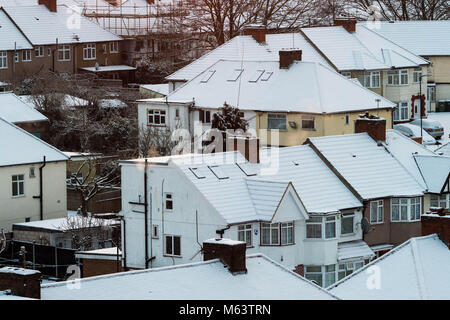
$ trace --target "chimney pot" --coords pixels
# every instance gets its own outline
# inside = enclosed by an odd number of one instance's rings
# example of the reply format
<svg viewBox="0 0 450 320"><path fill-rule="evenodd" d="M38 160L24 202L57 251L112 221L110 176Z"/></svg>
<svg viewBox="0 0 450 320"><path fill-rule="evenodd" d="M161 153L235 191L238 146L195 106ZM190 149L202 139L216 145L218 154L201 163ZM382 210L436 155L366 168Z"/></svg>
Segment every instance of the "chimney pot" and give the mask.
<svg viewBox="0 0 450 320"><path fill-rule="evenodd" d="M371 115L367 112L366 114L360 116L355 122L355 133L362 133L367 132L374 140L378 142L382 141L386 141L386 120L377 116Z"/></svg>
<svg viewBox="0 0 450 320"><path fill-rule="evenodd" d="M227 142L226 151L239 151L249 162L254 163L260 163L260 141L258 138L245 136L227 136Z"/></svg>
<svg viewBox="0 0 450 320"><path fill-rule="evenodd" d="M264 25L254 24L249 24L243 28L243 35L247 36L249 35L253 37L258 43L265 43L266 41L266 28Z"/></svg>
<svg viewBox="0 0 450 320"><path fill-rule="evenodd" d="M226 239L212 239L204 241L203 245L204 261L207 261L215 259L220 259L229 269L230 273L236 274L247 273L246 264L246 243L241 241L237 241Z"/></svg>
<svg viewBox="0 0 450 320"><path fill-rule="evenodd" d="M334 26L340 26L344 27L347 31L347 32L351 33L356 31L356 26L357 20L355 19L335 19L334 22Z"/></svg>
<svg viewBox="0 0 450 320"><path fill-rule="evenodd" d="M279 51L280 67L280 69L289 69L289 68L294 61L302 61L302 50L296 49L284 49Z"/></svg>

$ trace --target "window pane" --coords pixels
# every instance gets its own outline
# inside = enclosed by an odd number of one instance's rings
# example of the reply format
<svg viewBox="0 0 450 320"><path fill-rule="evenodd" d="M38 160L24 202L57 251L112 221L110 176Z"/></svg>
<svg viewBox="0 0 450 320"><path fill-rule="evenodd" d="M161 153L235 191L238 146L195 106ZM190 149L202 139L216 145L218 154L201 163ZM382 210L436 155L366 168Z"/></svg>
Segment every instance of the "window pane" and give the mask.
<svg viewBox="0 0 450 320"><path fill-rule="evenodd" d="M322 229L320 224L314 225L310 224L312 225L307 225L307 238L313 239L322 238Z"/></svg>
<svg viewBox="0 0 450 320"><path fill-rule="evenodd" d="M274 227L271 231L272 238L271 241L272 239L272 244L279 244L279 230L278 228L274 229Z"/></svg>
<svg viewBox="0 0 450 320"><path fill-rule="evenodd" d="M353 216L351 217L343 217L341 221L341 233L344 234L348 234L353 233L354 218Z"/></svg>
<svg viewBox="0 0 450 320"><path fill-rule="evenodd" d="M408 207L406 206L401 206L401 219L402 221L406 221L408 219L407 215Z"/></svg>
<svg viewBox="0 0 450 320"><path fill-rule="evenodd" d="M305 278L311 281L313 281L320 286L322 286L322 274L310 274L306 273L305 276Z"/></svg>
<svg viewBox="0 0 450 320"><path fill-rule="evenodd" d="M335 238L336 234L335 226L335 222L327 222L326 225L326 237L327 239L331 238Z"/></svg>
<svg viewBox="0 0 450 320"><path fill-rule="evenodd" d="M171 255L172 255L173 251L172 250L172 237L170 236L166 236L166 254Z"/></svg>
<svg viewBox="0 0 450 320"><path fill-rule="evenodd" d="M180 239L181 241L180 237L174 237L174 255L180 256L181 254L181 246Z"/></svg>
<svg viewBox="0 0 450 320"><path fill-rule="evenodd" d="M270 243L270 229L264 228L262 230L262 244L265 245L269 245Z"/></svg>
<svg viewBox="0 0 450 320"><path fill-rule="evenodd" d="M397 205L393 203L392 204L392 221L399 221L399 206L397 203Z"/></svg>

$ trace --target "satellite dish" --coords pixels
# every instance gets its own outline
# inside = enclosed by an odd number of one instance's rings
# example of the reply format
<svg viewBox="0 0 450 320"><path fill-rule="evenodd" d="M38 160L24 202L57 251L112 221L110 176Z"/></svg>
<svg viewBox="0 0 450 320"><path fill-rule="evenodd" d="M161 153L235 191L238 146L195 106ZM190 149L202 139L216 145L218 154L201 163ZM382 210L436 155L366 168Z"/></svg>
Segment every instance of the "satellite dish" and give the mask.
<svg viewBox="0 0 450 320"><path fill-rule="evenodd" d="M364 234L368 234L371 230L372 231L371 225L367 218L365 217L363 217L361 221L361 223L362 229Z"/></svg>

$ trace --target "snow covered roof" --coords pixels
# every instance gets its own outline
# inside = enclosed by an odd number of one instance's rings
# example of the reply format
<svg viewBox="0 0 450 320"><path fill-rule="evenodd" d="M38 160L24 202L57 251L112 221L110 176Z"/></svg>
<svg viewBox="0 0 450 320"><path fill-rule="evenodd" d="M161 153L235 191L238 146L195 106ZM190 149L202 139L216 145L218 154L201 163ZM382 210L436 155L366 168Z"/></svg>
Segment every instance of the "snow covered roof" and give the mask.
<svg viewBox="0 0 450 320"><path fill-rule="evenodd" d="M37 229L52 231L65 231L78 229L82 229L88 227L108 226L116 224L119 224L118 220L111 219L111 220L92 218L85 218L81 216L70 216L70 217L42 220L33 221L21 223L17 223L13 224L13 230L19 230L36 228Z"/></svg>
<svg viewBox="0 0 450 320"><path fill-rule="evenodd" d="M298 48L302 50L302 61L322 63L324 66L329 64L312 45L299 33L286 33L284 34L266 34L266 44L260 44L251 36L237 36L215 49L207 53L185 67L168 76L166 79L171 80L187 81L194 78L218 61L226 59L230 60L259 61L279 61L279 51L286 48Z"/></svg>
<svg viewBox="0 0 450 320"><path fill-rule="evenodd" d="M6 93L0 93L0 117L10 122L14 123L35 122L48 121L48 118L36 110L28 104L24 102L17 96L11 92Z"/></svg>
<svg viewBox="0 0 450 320"><path fill-rule="evenodd" d="M299 146L295 147L270 149L267 154L261 150L261 164L248 163L238 152L232 153L196 155L194 159L189 156L180 156L148 160L153 163L164 163L178 167L186 178L190 180L197 189L225 220L229 224L253 221L271 221L284 194L291 182L294 189L292 194L297 194L302 206L311 214L321 214L362 207L362 203L357 199L325 164L309 146ZM130 161L123 161L122 164L134 164Z"/></svg>
<svg viewBox="0 0 450 320"><path fill-rule="evenodd" d="M429 62L414 54L374 32L370 30L363 24L356 25L356 32L347 32L345 28L341 26L326 27L304 28L302 30L305 34L318 48L340 71L349 70L375 70L395 68L413 67L417 67L421 65L427 65Z"/></svg>
<svg viewBox="0 0 450 320"><path fill-rule="evenodd" d="M75 258L78 259L85 259L104 260L117 260L117 255L119 255L119 260L121 260L121 249L117 250L117 247L112 247L110 248L106 248L93 250L85 251L77 251L75 254Z"/></svg>
<svg viewBox="0 0 450 320"><path fill-rule="evenodd" d="M118 71L132 71L137 69L134 67L129 66L125 65L109 65L107 66L98 66L98 68L96 67L85 67L79 69L95 73L107 72Z"/></svg>
<svg viewBox="0 0 450 320"><path fill-rule="evenodd" d="M332 293L344 299L365 300L446 300L450 298L450 275L449 271L450 261L450 249L435 235L424 237L412 238L381 257L373 261L347 277L327 288ZM379 278L379 288L375 287L377 282Z"/></svg>
<svg viewBox="0 0 450 320"><path fill-rule="evenodd" d="M232 275L218 259L203 262L139 271L134 271L81 279L79 290L70 290L70 286L65 282L41 285L41 300L171 300L293 300L308 300L337 299L332 294L261 254L248 255L246 261L247 274Z"/></svg>
<svg viewBox="0 0 450 320"><path fill-rule="evenodd" d="M0 167L5 166L11 166L27 164L42 163L45 155L47 162L65 161L69 158L54 147L46 143L40 139L12 124L0 117L0 137L8 137L8 139L0 139L0 148L2 155L0 158Z"/></svg>
<svg viewBox="0 0 450 320"><path fill-rule="evenodd" d="M310 138L311 143L327 160L337 171L356 191L365 200L387 197L414 196L418 196L423 195L423 188L405 168L384 146L378 146L377 142L366 133Z"/></svg>
<svg viewBox="0 0 450 320"><path fill-rule="evenodd" d="M344 262L348 260L355 260L356 258L360 258L369 259L375 256L375 255L371 248L367 244L367 243L362 240L354 240L356 241L343 242L338 244L338 262Z"/></svg>
<svg viewBox="0 0 450 320"><path fill-rule="evenodd" d="M450 157L436 156L415 155L414 158L421 173L426 183L428 192L440 194L444 188L449 178L450 174Z"/></svg>
<svg viewBox="0 0 450 320"><path fill-rule="evenodd" d="M377 22L377 28L373 29L373 31L387 38L417 55L426 56L450 56L450 20L441 20L439 21L406 21L384 22Z"/></svg>
<svg viewBox="0 0 450 320"><path fill-rule="evenodd" d="M32 49L33 47L28 40L14 24L8 17L1 6L0 2L0 50L15 50Z"/></svg>
<svg viewBox="0 0 450 320"><path fill-rule="evenodd" d="M401 164L415 179L423 188L424 190L427 189L426 184L414 158L415 154L416 155L432 156L436 154L424 146L407 137L395 130L387 130L386 135L386 140L384 144L386 148Z"/></svg>
<svg viewBox="0 0 450 320"><path fill-rule="evenodd" d="M166 84L157 84L141 85L140 87L147 90L153 91L159 93L163 95L168 95L169 93L169 84L165 83Z"/></svg>
<svg viewBox="0 0 450 320"><path fill-rule="evenodd" d="M195 99L195 106L202 108L221 108L224 102L237 106L242 110L254 110L284 112L304 112L322 114L377 109L376 99L381 100L379 108L394 108L395 104L373 92L361 86L339 74L324 65L312 62L294 62L289 69L280 69L277 61L242 61L220 60L192 80L167 96L169 102L184 102ZM150 102L155 100L140 100Z"/></svg>
<svg viewBox="0 0 450 320"><path fill-rule="evenodd" d="M2 267L4 268L0 268L0 273L14 274L23 275L27 275L40 274L40 272L36 270L26 269L14 267Z"/></svg>
<svg viewBox="0 0 450 320"><path fill-rule="evenodd" d="M54 44L57 40L59 44L81 43L109 41L119 41L123 39L110 32L103 29L98 25L68 8L63 6L58 6L58 12L50 12L44 5L10 5L6 4L3 9L11 18L33 45L43 45ZM74 25L70 24L72 21Z"/></svg>
<svg viewBox="0 0 450 320"><path fill-rule="evenodd" d="M448 142L435 150L434 152L438 154L446 156L450 156L450 142Z"/></svg>

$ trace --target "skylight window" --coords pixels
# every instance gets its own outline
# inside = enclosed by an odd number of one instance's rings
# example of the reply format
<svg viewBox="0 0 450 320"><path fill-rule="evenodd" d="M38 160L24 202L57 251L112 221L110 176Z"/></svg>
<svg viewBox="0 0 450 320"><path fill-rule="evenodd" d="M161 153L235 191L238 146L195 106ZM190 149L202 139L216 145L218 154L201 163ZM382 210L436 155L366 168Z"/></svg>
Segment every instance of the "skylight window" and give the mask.
<svg viewBox="0 0 450 320"><path fill-rule="evenodd" d="M249 81L249 82L254 83L258 82L258 81L265 72L265 70L257 70L252 76Z"/></svg>
<svg viewBox="0 0 450 320"><path fill-rule="evenodd" d="M220 166L208 166L208 167L211 171L219 180L227 179L230 177L224 172L223 168L218 167Z"/></svg>
<svg viewBox="0 0 450 320"><path fill-rule="evenodd" d="M236 82L239 78L243 72L243 69L235 69L228 78L227 82L228 81L233 82Z"/></svg>
<svg viewBox="0 0 450 320"><path fill-rule="evenodd" d="M207 177L201 172L199 168L189 168L190 171L195 175L197 179L203 179Z"/></svg>
<svg viewBox="0 0 450 320"><path fill-rule="evenodd" d="M258 173L259 168L258 166L253 164L248 163L236 164L242 172L243 171L246 176L256 176Z"/></svg>
<svg viewBox="0 0 450 320"><path fill-rule="evenodd" d="M208 70L203 77L201 81L201 83L207 83L215 73L217 71L215 70Z"/></svg>
<svg viewBox="0 0 450 320"><path fill-rule="evenodd" d="M270 79L273 74L273 72L266 72L262 75L261 80L262 81L268 81Z"/></svg>

